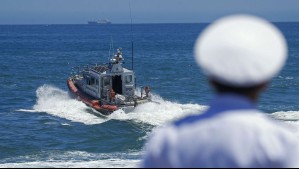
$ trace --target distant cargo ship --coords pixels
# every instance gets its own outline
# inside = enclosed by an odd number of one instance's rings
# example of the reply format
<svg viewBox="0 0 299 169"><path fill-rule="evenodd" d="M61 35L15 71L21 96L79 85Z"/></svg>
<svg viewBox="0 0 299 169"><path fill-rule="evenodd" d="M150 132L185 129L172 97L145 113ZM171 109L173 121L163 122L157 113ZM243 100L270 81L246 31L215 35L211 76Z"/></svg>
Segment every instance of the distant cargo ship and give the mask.
<svg viewBox="0 0 299 169"><path fill-rule="evenodd" d="M100 20L92 21L88 21L88 24L91 25L97 25L108 24L112 24L110 23L112 22L107 19L102 19Z"/></svg>

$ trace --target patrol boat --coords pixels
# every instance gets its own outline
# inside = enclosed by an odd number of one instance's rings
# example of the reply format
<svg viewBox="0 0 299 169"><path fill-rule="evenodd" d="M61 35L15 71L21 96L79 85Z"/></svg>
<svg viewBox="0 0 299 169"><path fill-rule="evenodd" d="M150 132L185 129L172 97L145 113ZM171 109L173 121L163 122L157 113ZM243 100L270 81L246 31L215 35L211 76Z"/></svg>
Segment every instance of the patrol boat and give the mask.
<svg viewBox="0 0 299 169"><path fill-rule="evenodd" d="M119 48L114 56L110 57L109 63L100 65L94 64L96 65L92 66L87 65L82 70L79 65L77 74L73 70L69 79L68 77L67 84L69 89L73 96L77 99L96 110L103 115L109 115L115 111L121 109L127 113L133 111L136 106L140 104L146 103L151 101L151 97L149 85L144 88L141 88L141 92L137 92L135 83L136 79L133 71L123 67L123 60L121 48Z"/></svg>

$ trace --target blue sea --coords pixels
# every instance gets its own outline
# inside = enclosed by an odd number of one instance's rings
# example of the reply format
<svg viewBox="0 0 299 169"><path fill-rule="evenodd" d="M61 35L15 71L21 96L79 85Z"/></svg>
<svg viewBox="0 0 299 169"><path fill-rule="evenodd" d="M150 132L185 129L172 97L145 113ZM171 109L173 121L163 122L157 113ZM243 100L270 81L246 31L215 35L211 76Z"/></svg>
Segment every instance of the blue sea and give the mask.
<svg viewBox="0 0 299 169"><path fill-rule="evenodd" d="M207 105L214 94L193 57L193 49L195 40L207 24L113 24L109 25L0 25L0 132L0 167L138 167L143 155L143 147L151 132L156 128L188 115L200 113L207 108ZM118 47L122 48L125 61L124 67L133 68L137 77L137 90L149 84L154 100L162 104L150 103L138 106L133 112L127 114L119 110L107 117L97 116L91 109L80 102L71 98L65 81L70 76L72 67L94 64L107 63L112 50L116 51ZM268 115L293 128L294 134L299 136L299 23L290 22L275 23L284 34L287 40L289 51L287 63L284 68L271 82L268 89L261 95L257 107ZM133 43L133 60L132 57L132 41Z"/></svg>

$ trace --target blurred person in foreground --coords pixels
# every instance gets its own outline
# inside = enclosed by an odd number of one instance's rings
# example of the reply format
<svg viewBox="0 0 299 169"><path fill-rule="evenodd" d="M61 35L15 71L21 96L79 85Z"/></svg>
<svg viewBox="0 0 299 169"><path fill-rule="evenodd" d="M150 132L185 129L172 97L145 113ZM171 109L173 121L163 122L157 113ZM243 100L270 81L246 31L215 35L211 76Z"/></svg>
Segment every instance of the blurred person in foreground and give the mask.
<svg viewBox="0 0 299 169"><path fill-rule="evenodd" d="M282 33L273 25L269 22L259 17L248 15L231 15L217 20L206 28L201 34L197 40L195 46L195 58L197 62L207 76L211 85L215 90L216 94L206 111L198 115L193 115L177 121L170 125L156 130L145 147L145 154L141 166L146 167L233 167L233 168L240 167L299 167L299 141L297 136L279 123L256 108L256 104L260 94L266 89L267 85L273 77L277 75L284 65L287 58L287 46L286 41Z"/></svg>

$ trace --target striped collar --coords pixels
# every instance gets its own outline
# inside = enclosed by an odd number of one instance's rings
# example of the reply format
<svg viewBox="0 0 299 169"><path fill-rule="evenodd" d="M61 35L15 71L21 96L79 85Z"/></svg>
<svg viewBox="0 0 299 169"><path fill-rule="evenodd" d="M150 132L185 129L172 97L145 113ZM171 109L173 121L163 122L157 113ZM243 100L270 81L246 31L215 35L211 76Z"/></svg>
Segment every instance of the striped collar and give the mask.
<svg viewBox="0 0 299 169"><path fill-rule="evenodd" d="M210 102L209 107L204 113L197 115L189 116L180 120L175 122L174 125L178 127L179 126L186 123L191 123L204 119L212 117L219 114L227 111L240 110L248 110L250 109L255 110L256 108L252 101L251 101L247 98L243 96L234 94L222 94L218 95Z"/></svg>

